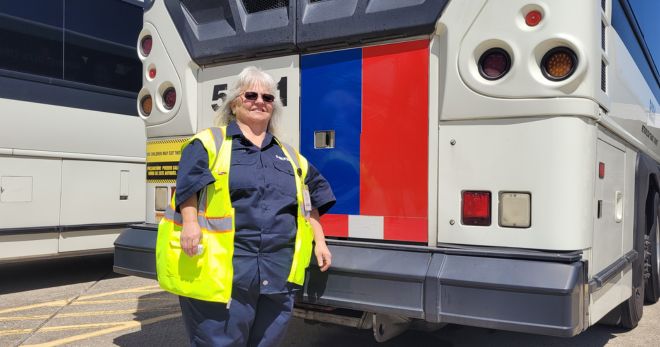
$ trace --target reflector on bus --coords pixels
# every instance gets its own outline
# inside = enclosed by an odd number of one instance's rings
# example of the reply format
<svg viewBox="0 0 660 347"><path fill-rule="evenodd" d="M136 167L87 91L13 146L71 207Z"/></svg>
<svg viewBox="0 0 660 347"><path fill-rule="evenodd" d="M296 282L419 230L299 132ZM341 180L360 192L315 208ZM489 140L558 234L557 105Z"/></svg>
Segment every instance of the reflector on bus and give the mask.
<svg viewBox="0 0 660 347"><path fill-rule="evenodd" d="M491 193L488 191L463 191L462 196L462 224L466 225L485 226L491 225Z"/></svg>

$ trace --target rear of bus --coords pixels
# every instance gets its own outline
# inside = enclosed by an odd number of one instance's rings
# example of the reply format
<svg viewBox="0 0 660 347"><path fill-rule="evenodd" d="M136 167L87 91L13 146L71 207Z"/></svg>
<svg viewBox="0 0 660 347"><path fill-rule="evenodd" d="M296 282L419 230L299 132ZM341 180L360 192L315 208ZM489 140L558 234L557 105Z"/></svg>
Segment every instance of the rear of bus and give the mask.
<svg viewBox="0 0 660 347"><path fill-rule="evenodd" d="M621 215L632 215L633 185L622 178L635 170L635 151L599 123L611 103L604 80L611 57L601 45L601 35L610 31L611 4L583 1L528 2L468 1L309 0L289 1L185 1L167 0L150 3L138 47L145 71L139 109L147 125L147 224L125 231L117 242L115 271L153 277L156 225L173 193L181 142L213 124L214 117L240 70L253 64L275 77L284 107L282 139L298 148L330 182L338 202L321 220L333 255L333 267L322 275L313 263L296 313L304 318L374 329L377 340L385 340L416 322L452 323L559 336L574 336L594 323L630 295L630 271L621 273L606 295L590 296L589 279L632 250L632 219L622 220ZM607 162L607 184L596 180L597 161ZM596 201L600 199L607 219L594 218ZM607 235L597 240L592 233L597 228ZM624 126L608 119L613 128Z"/></svg>

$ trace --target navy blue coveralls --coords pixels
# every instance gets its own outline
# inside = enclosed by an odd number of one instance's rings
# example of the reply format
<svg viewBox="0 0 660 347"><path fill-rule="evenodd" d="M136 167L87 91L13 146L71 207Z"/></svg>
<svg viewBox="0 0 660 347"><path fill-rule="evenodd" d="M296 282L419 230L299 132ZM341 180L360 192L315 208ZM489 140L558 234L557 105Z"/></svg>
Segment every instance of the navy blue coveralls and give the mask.
<svg viewBox="0 0 660 347"><path fill-rule="evenodd" d="M235 248L233 260L234 273L231 303L228 309L226 304L202 301L180 296L180 303L187 332L192 346L277 346L283 337L292 314L294 292L299 287L286 281L291 267L296 231L297 201L293 167L271 134L267 133L260 149L244 137L236 122L231 122L227 128L227 135L232 137L232 149L229 178L230 196L235 212ZM208 155L200 141L196 140L184 149L180 162L176 184L177 190L176 207L215 180L208 168ZM328 182L310 162L306 182L309 188L312 206L324 214L336 201Z"/></svg>

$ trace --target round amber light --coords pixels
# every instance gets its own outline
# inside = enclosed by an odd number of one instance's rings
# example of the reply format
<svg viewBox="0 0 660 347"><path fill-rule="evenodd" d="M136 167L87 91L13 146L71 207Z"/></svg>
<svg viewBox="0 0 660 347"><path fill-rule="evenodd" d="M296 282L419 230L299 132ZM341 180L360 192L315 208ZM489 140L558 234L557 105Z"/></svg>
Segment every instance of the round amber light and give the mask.
<svg viewBox="0 0 660 347"><path fill-rule="evenodd" d="M152 99L150 95L145 95L141 100L141 105L142 111L145 116L149 116L152 110Z"/></svg>
<svg viewBox="0 0 660 347"><path fill-rule="evenodd" d="M545 77L551 80L556 81L564 80L571 76L575 70L577 63L577 58L574 52L568 48L564 47L559 47L551 50L543 57L541 64L542 71Z"/></svg>

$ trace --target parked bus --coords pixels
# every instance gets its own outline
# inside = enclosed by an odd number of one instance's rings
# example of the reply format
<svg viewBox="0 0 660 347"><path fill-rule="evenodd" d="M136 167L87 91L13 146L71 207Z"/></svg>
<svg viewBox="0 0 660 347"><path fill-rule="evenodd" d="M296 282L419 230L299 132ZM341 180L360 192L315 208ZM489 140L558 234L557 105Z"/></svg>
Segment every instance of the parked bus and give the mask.
<svg viewBox="0 0 660 347"><path fill-rule="evenodd" d="M577 1L462 1L368 0L210 1L167 0L148 2L137 48L144 67L139 112L147 126L147 223L127 229L115 243L115 271L154 278L156 226L173 192L181 143L197 132L210 126L230 86L244 66L257 65L279 79L279 95L285 107L282 133L330 180L338 203L321 220L334 258L331 270L322 274L312 265L297 305L296 315L313 320L373 329L377 341L384 341L413 326L437 327L449 323L548 335L573 336L602 320L633 329L642 316L644 302L655 303L659 298L660 155L657 113L660 91L658 70L644 38L656 38L658 33L647 32L627 0Z"/></svg>
<svg viewBox="0 0 660 347"><path fill-rule="evenodd" d="M134 43L142 25L142 3L117 0L88 1L76 0L38 1L0 1L0 161L0 262L89 253L112 252L114 239L128 225L145 220L145 126L135 111L136 99L141 83L141 65L135 53Z"/></svg>

